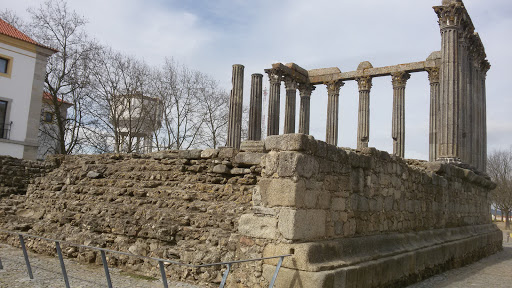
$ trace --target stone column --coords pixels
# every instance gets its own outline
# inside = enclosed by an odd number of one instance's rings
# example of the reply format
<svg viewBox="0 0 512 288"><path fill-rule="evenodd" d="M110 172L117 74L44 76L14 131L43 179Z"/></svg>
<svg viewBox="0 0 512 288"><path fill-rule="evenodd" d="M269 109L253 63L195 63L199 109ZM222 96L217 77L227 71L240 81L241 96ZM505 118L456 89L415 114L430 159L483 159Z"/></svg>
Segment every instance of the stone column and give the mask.
<svg viewBox="0 0 512 288"><path fill-rule="evenodd" d="M440 94L439 98L440 116L440 121L438 139L439 144L438 159L448 162L460 162L461 135L460 131L461 127L460 106L460 93L459 80L460 82L459 57L459 40L461 36L463 13L464 9L461 2L457 1L447 1L446 6L438 6L434 7L439 19L439 23L441 32L441 56L440 79Z"/></svg>
<svg viewBox="0 0 512 288"><path fill-rule="evenodd" d="M233 87L231 91L229 111L228 128L227 142L226 146L238 149L240 148L241 138L241 125L242 119L243 97L243 88L244 66L239 64L234 64L232 72L232 85Z"/></svg>
<svg viewBox="0 0 512 288"><path fill-rule="evenodd" d="M439 68L435 67L436 68L428 68L427 70L430 83L430 106L429 129L429 161L434 161L437 159L438 151L437 140L438 128L437 126L439 122L438 116L439 110L439 73Z"/></svg>
<svg viewBox="0 0 512 288"><path fill-rule="evenodd" d="M248 136L248 140L257 141L261 140L261 133L262 111L262 74L251 74L251 85L250 104L249 119Z"/></svg>
<svg viewBox="0 0 512 288"><path fill-rule="evenodd" d="M482 171L486 172L487 164L487 127L486 122L487 124L486 117L486 79L487 73L490 68L490 63L486 60L485 60L482 66L482 101L482 136L483 141L482 150Z"/></svg>
<svg viewBox="0 0 512 288"><path fill-rule="evenodd" d="M470 45L468 49L468 61L466 79L466 88L467 116L466 115L468 131L466 139L466 148L468 151L467 163L475 167L475 156L474 158L475 150L474 142L475 136L475 132L473 128L475 120L475 113L473 112L473 108L475 101L473 85L474 70L473 68L474 56L471 45Z"/></svg>
<svg viewBox="0 0 512 288"><path fill-rule="evenodd" d="M358 119L357 142L357 148L360 149L368 147L369 138L370 118L370 92L372 85L372 78L368 76L355 79L358 83L359 93L359 104Z"/></svg>
<svg viewBox="0 0 512 288"><path fill-rule="evenodd" d="M328 92L327 122L326 129L326 143L337 146L338 138L339 113L339 93L340 87L344 85L342 81L338 80L326 83Z"/></svg>
<svg viewBox="0 0 512 288"><path fill-rule="evenodd" d="M290 134L295 133L296 106L296 92L298 85L296 81L290 78L285 78L286 98L285 116L284 129L284 134Z"/></svg>
<svg viewBox="0 0 512 288"><path fill-rule="evenodd" d="M267 136L275 135L279 135L279 128L280 106L280 88L282 77L280 71L276 71L271 69L272 70L265 71L268 73L270 81L270 90L268 111L267 132Z"/></svg>
<svg viewBox="0 0 512 288"><path fill-rule="evenodd" d="M471 125L472 133L472 153L471 162L472 166L478 168L479 164L479 146L478 144L480 136L478 132L478 128L479 116L478 118L479 110L479 104L480 96L479 98L478 80L478 76L479 72L476 52L475 48L472 66L472 81L471 86L472 94L471 96L473 104L471 108L472 121Z"/></svg>
<svg viewBox="0 0 512 288"><path fill-rule="evenodd" d="M310 122L310 100L312 92L315 88L315 86L308 84L299 84L300 100L300 104L299 127L299 133L305 134L309 134Z"/></svg>
<svg viewBox="0 0 512 288"><path fill-rule="evenodd" d="M404 158L405 146L405 89L407 80L410 78L410 74L405 72L397 72L392 74L393 96L392 128L393 148L393 154L400 157Z"/></svg>

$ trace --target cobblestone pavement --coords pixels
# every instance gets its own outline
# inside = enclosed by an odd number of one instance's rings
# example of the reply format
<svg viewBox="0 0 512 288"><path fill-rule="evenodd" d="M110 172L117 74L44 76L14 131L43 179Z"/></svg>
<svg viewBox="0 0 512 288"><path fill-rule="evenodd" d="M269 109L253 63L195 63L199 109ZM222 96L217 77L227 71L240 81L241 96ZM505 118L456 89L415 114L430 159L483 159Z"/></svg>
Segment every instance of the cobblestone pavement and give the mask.
<svg viewBox="0 0 512 288"><path fill-rule="evenodd" d="M29 253L29 256L34 278L33 280L29 279L21 249L4 244L0 244L0 258L4 269L0 271L0 288L58 288L65 287L58 258ZM92 288L107 287L104 271L102 266L80 264L72 259L65 259L65 264L71 288ZM145 279L139 277L126 275L118 269L110 267L110 271L113 287L134 288L146 288L163 287L161 280ZM169 287L182 288L199 288L199 287L184 283L169 282Z"/></svg>
<svg viewBox="0 0 512 288"><path fill-rule="evenodd" d="M503 251L497 253L470 265L442 273L425 280L422 282L409 286L408 288L462 288L473 287L478 288L482 287L491 288L508 288L512 287L512 238L508 244L504 238Z"/></svg>

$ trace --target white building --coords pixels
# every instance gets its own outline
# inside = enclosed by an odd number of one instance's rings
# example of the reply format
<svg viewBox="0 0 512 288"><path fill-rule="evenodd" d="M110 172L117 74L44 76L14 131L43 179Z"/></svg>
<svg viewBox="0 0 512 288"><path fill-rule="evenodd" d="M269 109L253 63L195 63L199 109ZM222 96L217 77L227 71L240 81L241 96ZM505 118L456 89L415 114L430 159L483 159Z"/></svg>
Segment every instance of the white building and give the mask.
<svg viewBox="0 0 512 288"><path fill-rule="evenodd" d="M59 136L59 129L57 123L55 112L56 108L54 106L51 93L44 92L42 99L42 104L38 143L37 159L45 160L44 159L46 155L56 154L60 151L58 138ZM74 104L58 99L59 104L59 112L61 116L61 119L67 119L67 110Z"/></svg>
<svg viewBox="0 0 512 288"><path fill-rule="evenodd" d="M37 156L39 126L40 122L44 79L47 58L57 51L44 46L36 42L0 18L0 155L9 155L14 157L35 160Z"/></svg>
<svg viewBox="0 0 512 288"><path fill-rule="evenodd" d="M118 130L120 146L120 152L127 152L148 153L152 151L153 135L161 126L162 114L163 114L162 103L160 99L143 95L140 93L132 93L134 94L118 95L113 97L115 105L115 112L111 117L110 121Z"/></svg>

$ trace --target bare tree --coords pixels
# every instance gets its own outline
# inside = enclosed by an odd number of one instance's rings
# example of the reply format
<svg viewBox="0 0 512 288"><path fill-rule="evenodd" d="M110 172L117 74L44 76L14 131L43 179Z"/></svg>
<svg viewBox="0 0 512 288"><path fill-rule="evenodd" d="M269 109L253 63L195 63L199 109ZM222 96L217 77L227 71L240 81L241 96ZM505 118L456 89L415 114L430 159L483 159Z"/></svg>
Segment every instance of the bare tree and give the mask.
<svg viewBox="0 0 512 288"><path fill-rule="evenodd" d="M64 154L70 154L81 149L83 144L81 134L83 115L83 101L89 84L88 80L90 71L90 56L97 49L97 45L89 39L85 31L86 20L75 12L70 10L64 0L48 0L36 8L29 8L28 11L31 17L30 21L25 22L14 13L7 10L1 13L1 17L22 31L41 44L57 49L59 51L48 59L45 78L45 92L50 96L49 101L45 103L47 112L52 114L52 123L47 123L48 118L42 119L40 133L40 139L42 147L46 147L47 153ZM63 111L68 104L72 107L71 111Z"/></svg>
<svg viewBox="0 0 512 288"><path fill-rule="evenodd" d="M162 127L156 134L155 144L159 150L164 149L187 149L198 145L198 141L204 121L204 117L201 108L201 101L207 88L205 84L205 75L200 72L191 70L184 66L178 64L171 59L166 59L165 63L161 70L155 73L155 79L152 91L154 96L162 100L163 112Z"/></svg>
<svg viewBox="0 0 512 288"><path fill-rule="evenodd" d="M220 89L215 81L211 79L205 79L205 89L201 99L199 101L201 109L203 121L203 125L200 136L198 140L198 144L204 147L217 148L220 146L225 144L227 137L227 131L229 108L229 95L227 92Z"/></svg>
<svg viewBox="0 0 512 288"><path fill-rule="evenodd" d="M150 70L147 64L132 57L126 56L109 48L105 48L95 55L94 66L94 72L91 77L92 88L87 98L87 112L90 118L85 132L90 146L97 152L139 152L140 138L148 129L147 124L157 120L153 108L154 102L148 100L148 82L150 78Z"/></svg>
<svg viewBox="0 0 512 288"><path fill-rule="evenodd" d="M510 221L509 219L512 208L512 146L508 151L504 150L500 150L494 151L489 155L488 160L487 171L491 178L497 185L496 189L492 191L492 199L496 207L498 207L505 216L506 221L505 222L506 229L510 229Z"/></svg>
<svg viewBox="0 0 512 288"><path fill-rule="evenodd" d="M59 51L50 57L46 68L45 85L45 91L49 97L46 107L53 116L52 125L42 122L40 131L41 139L49 143L39 143L48 149L47 153L64 154L70 154L80 150L83 144L81 134L83 116L83 103L89 87L90 62L92 53L97 49L97 45L89 39L85 31L86 20L75 12L68 9L66 2L59 0L48 0L37 8L28 8L32 20L27 24L20 24L30 36L40 43L58 50ZM67 107L71 107L71 111L66 111ZM12 18L14 22L16 17Z"/></svg>
<svg viewBox="0 0 512 288"><path fill-rule="evenodd" d="M7 9L6 10L0 11L0 18L14 27L24 33L30 36L30 30L27 23L21 18L16 14L12 11Z"/></svg>

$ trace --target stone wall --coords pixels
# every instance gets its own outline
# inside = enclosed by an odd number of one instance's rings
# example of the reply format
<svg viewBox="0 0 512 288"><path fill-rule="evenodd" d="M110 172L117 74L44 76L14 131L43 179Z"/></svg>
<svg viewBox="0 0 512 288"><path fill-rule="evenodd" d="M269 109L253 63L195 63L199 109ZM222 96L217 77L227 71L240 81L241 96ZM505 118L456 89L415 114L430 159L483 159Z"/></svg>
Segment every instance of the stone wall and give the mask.
<svg viewBox="0 0 512 288"><path fill-rule="evenodd" d="M42 176L53 169L56 164L53 160L43 162L19 159L9 156L0 156L0 198L6 197L13 194L25 194L29 183L30 183L36 178Z"/></svg>
<svg viewBox="0 0 512 288"><path fill-rule="evenodd" d="M253 212L241 216L239 230L242 235L266 240L263 256L293 253L283 264L278 287L397 287L420 279L440 270L461 265L494 252L501 248L502 234L491 222L488 193L495 185L484 175L477 175L473 171L452 165L413 160L405 160L371 148L365 148L360 152L336 147L302 134L267 137L264 147L271 152L264 157L262 178L253 199ZM267 261L264 270L264 276L269 279L276 261Z"/></svg>
<svg viewBox="0 0 512 288"><path fill-rule="evenodd" d="M65 156L59 167L30 186L26 196L9 197L0 207L0 227L89 245L196 264L290 254L283 264L275 287L400 287L441 271L471 262L501 249L501 232L491 223L488 192L495 186L487 177L458 166L414 160L404 160L368 147L360 151L338 148L300 133L269 137L263 142L243 142L240 151L228 148L218 150L168 151L144 155L122 154ZM267 287L278 260L235 264L229 278L229 287ZM169 265L166 269L171 279L217 286L221 278L221 267L192 269ZM128 257L108 255L110 264L157 276L159 272L156 263ZM100 257L94 252L64 246L64 254L82 261L100 263ZM53 254L55 248L43 242L28 240L28 247L34 251ZM0 239L16 245L16 239L0 235Z"/></svg>
<svg viewBox="0 0 512 288"><path fill-rule="evenodd" d="M30 186L26 195L11 198L0 206L0 226L6 230L26 231L31 234L87 245L106 248L135 254L176 260L183 263L202 264L235 259L238 242L236 231L239 217L250 209L253 190L261 174L259 164L262 153L242 153L228 148L219 150L166 151L144 155L132 154L115 154L66 156L59 167ZM166 268L170 279L209 284L221 282L221 267L192 269L169 264ZM123 267L141 273L159 276L157 262L107 254L110 265ZM64 255L89 263L102 263L98 252L63 246ZM27 239L27 246L33 251L52 255L56 252L52 243ZM17 239L0 234L0 238L14 245L18 245Z"/></svg>

